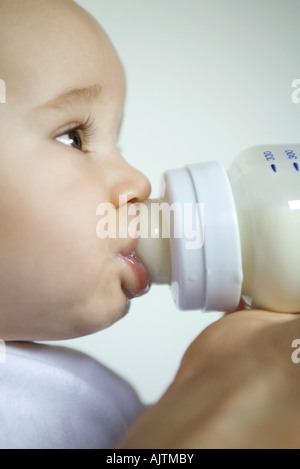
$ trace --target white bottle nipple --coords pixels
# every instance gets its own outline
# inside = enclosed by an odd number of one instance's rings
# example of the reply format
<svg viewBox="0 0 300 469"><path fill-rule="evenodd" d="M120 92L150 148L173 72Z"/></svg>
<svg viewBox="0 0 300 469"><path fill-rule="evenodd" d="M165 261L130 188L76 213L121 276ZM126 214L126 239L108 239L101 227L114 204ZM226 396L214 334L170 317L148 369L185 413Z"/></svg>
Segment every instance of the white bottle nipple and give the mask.
<svg viewBox="0 0 300 469"><path fill-rule="evenodd" d="M157 284L171 284L171 265L170 242L170 237L164 214L163 204L161 199L150 199L142 204L141 205L143 206L140 212L140 227L141 235L139 238L136 249L137 255L145 267L152 283Z"/></svg>
<svg viewBox="0 0 300 469"><path fill-rule="evenodd" d="M239 233L234 201L230 185L224 168L217 162L195 164L165 172L163 176L162 199L147 201L145 205L149 209L140 211L140 237L136 250L148 273L152 282L170 284L173 298L177 306L182 310L199 309L206 311L223 310L234 310L240 300L242 280L242 266Z"/></svg>

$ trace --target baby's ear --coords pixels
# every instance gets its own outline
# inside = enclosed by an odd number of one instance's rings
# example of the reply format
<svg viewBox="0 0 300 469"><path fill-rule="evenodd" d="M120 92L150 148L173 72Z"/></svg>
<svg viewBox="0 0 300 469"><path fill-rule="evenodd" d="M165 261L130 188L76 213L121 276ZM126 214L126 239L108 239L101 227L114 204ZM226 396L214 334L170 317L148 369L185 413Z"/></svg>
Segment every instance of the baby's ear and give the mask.
<svg viewBox="0 0 300 469"><path fill-rule="evenodd" d="M0 79L0 104L2 104L6 103L6 84L4 80Z"/></svg>

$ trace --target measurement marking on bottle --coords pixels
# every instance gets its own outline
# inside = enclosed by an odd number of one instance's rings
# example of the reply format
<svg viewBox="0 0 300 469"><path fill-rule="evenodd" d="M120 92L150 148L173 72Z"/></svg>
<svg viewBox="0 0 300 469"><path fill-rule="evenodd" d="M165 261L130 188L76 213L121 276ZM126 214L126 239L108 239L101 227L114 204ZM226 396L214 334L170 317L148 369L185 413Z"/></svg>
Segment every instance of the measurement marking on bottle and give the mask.
<svg viewBox="0 0 300 469"><path fill-rule="evenodd" d="M295 160L299 161L297 155L296 155L294 150L285 150L285 153L287 157L288 157L291 162L294 161L293 164L294 168L299 172L299 163L297 162L295 162Z"/></svg>
<svg viewBox="0 0 300 469"><path fill-rule="evenodd" d="M265 160L268 162L273 161L275 161L275 158L272 152L268 150L263 152ZM275 163L271 163L273 164L270 164L271 169L276 173L277 172L277 168Z"/></svg>
<svg viewBox="0 0 300 469"><path fill-rule="evenodd" d="M277 170L276 165L274 164L269 165L271 166L272 169L276 174Z"/></svg>

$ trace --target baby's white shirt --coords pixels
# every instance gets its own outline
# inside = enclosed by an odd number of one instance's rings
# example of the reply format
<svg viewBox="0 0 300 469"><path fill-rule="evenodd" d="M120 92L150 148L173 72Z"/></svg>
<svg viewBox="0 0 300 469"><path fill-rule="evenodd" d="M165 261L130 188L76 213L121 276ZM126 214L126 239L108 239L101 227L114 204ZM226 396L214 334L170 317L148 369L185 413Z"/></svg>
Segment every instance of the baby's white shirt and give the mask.
<svg viewBox="0 0 300 469"><path fill-rule="evenodd" d="M8 342L5 346L5 362L0 364L0 449L99 449L115 447L128 428L144 408L137 395L128 383L101 364L84 354L67 348L27 342Z"/></svg>

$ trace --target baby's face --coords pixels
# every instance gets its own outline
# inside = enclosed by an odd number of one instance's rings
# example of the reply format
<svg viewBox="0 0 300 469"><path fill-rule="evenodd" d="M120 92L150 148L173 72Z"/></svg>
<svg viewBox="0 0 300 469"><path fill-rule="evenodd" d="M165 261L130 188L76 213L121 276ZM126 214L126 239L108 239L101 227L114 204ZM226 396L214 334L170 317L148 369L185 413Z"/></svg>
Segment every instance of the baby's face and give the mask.
<svg viewBox="0 0 300 469"><path fill-rule="evenodd" d="M124 257L134 249L136 240L129 238L99 238L96 233L97 220L96 209L102 202L111 202L119 212L119 196L124 194L129 202L141 201L149 197L150 187L146 178L124 161L116 146L123 108L125 86L123 69L109 40L98 24L90 16L69 0L0 0L0 78L6 82L6 104L0 104L0 192L0 338L7 340L44 340L69 338L91 333L109 325L125 314L128 308L128 296L138 295L145 286L142 274Z"/></svg>

